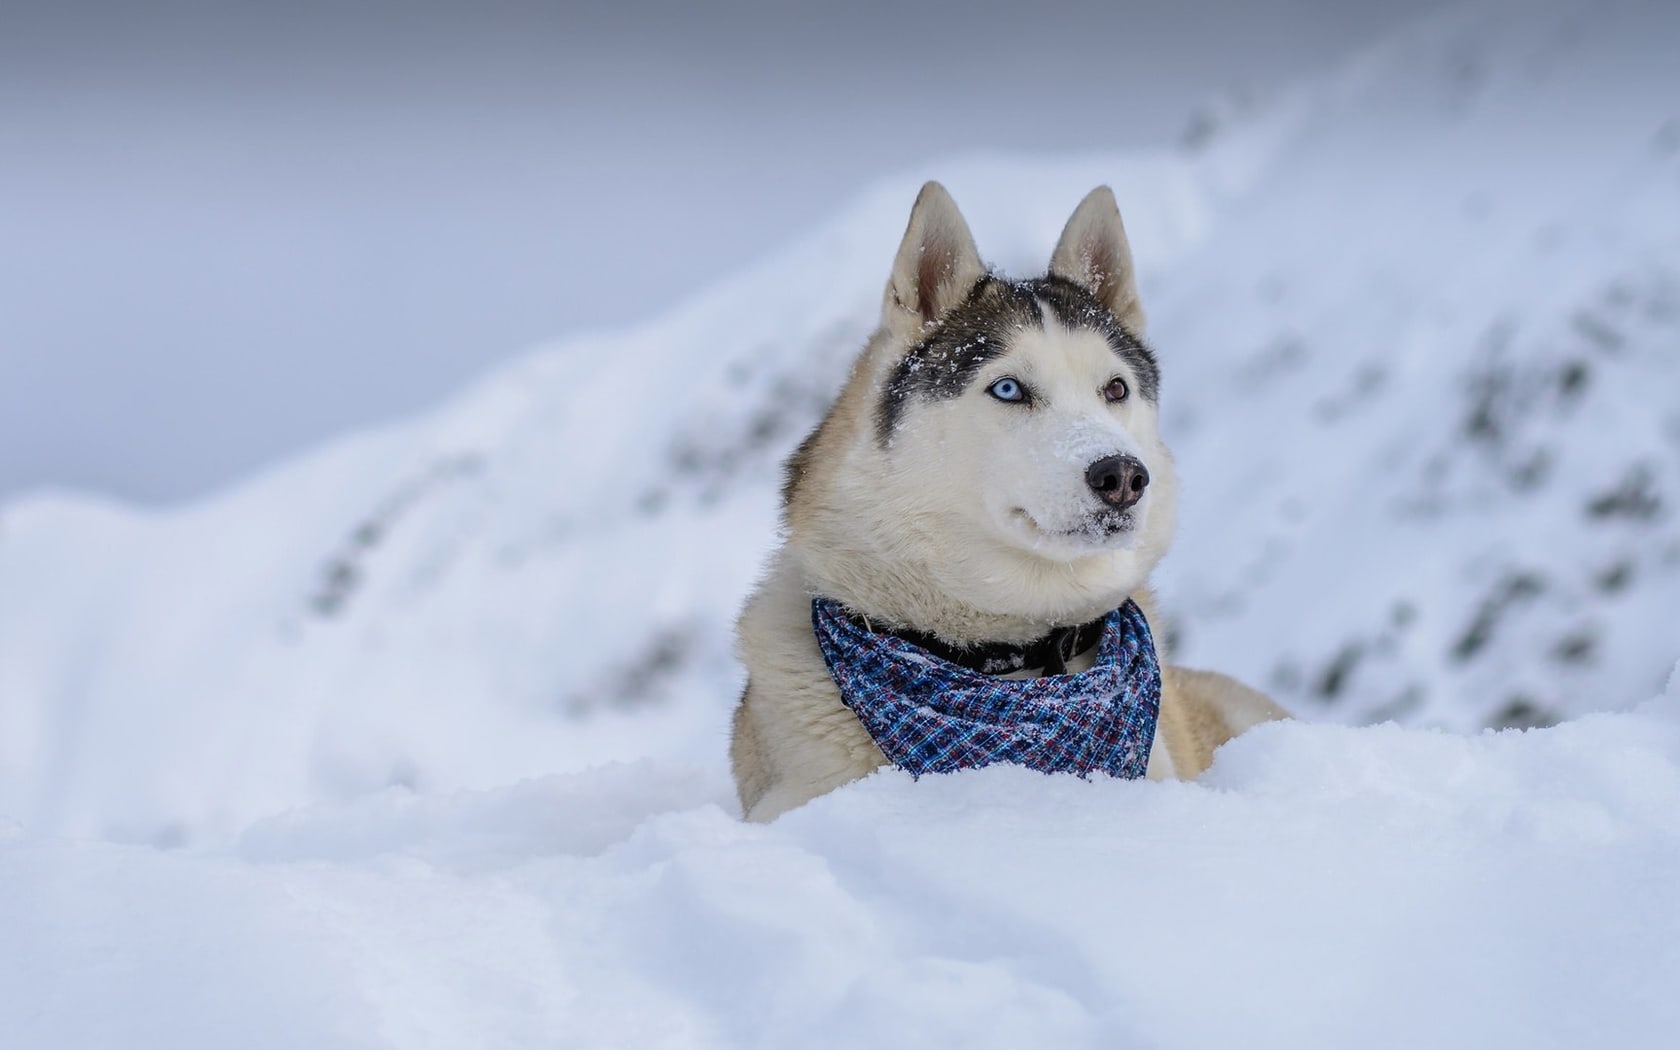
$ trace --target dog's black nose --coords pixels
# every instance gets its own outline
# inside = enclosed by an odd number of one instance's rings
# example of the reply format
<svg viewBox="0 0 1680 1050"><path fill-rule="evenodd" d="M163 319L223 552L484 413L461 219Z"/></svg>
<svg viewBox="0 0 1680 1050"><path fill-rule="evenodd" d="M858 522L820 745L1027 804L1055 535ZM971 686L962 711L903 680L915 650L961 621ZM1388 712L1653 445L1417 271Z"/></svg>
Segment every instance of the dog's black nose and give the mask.
<svg viewBox="0 0 1680 1050"><path fill-rule="evenodd" d="M1090 488L1109 505L1124 510L1136 504L1141 498L1149 482L1149 474L1143 463L1133 456L1113 455L1096 461L1087 468L1086 477Z"/></svg>

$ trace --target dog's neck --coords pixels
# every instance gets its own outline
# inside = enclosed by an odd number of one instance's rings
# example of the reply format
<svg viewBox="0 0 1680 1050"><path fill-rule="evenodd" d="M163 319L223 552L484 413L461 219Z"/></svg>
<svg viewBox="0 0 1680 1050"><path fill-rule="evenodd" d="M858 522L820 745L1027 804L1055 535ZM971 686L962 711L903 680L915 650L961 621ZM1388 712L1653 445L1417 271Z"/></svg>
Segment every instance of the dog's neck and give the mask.
<svg viewBox="0 0 1680 1050"><path fill-rule="evenodd" d="M1102 617L1143 587L1143 581L1099 589L1071 590L1066 572L1054 574L1060 592L1055 602L1027 612L994 612L960 600L941 585L932 567L860 542L861 535L811 537L791 535L787 543L808 595L832 598L864 618L898 632L913 631L958 648L985 646L1032 646L1057 629L1082 625ZM1030 575L1038 568L1029 564L1019 570Z"/></svg>

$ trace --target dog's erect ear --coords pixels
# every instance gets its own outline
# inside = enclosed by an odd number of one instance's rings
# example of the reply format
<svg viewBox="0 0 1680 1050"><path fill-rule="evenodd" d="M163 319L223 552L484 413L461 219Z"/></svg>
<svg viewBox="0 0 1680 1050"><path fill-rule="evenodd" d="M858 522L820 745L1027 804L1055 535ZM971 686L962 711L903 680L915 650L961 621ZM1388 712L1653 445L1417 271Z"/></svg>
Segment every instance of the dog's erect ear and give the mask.
<svg viewBox="0 0 1680 1050"><path fill-rule="evenodd" d="M1142 335L1145 318L1137 292L1131 252L1114 195L1108 186L1099 186L1086 196L1071 216L1054 251L1050 265L1050 273L1076 282L1090 290L1129 331Z"/></svg>
<svg viewBox="0 0 1680 1050"><path fill-rule="evenodd" d="M916 327L943 315L962 300L985 272L967 224L947 190L935 180L924 184L913 207L907 228L895 261L884 302L884 321L891 320L896 313Z"/></svg>

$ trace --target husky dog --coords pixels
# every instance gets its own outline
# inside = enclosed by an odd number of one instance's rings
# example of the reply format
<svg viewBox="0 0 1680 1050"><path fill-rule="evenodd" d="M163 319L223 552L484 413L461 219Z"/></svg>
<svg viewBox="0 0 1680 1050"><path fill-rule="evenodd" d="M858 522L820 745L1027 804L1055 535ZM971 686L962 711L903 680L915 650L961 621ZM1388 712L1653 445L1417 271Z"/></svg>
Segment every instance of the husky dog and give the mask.
<svg viewBox="0 0 1680 1050"><path fill-rule="evenodd" d="M1128 243L1112 190L1099 186L1073 212L1043 277L1017 282L987 271L956 203L939 183L928 182L917 197L885 291L880 326L862 351L835 405L787 462L783 493L785 540L739 619L737 639L749 680L733 719L732 766L745 815L762 822L877 769L889 760L841 696L813 630L813 599L828 598L865 621L956 647L1031 644L1053 630L1091 621L1133 599L1149 622L1159 623L1147 584L1174 533L1177 482L1171 457L1158 435L1159 364L1141 338L1145 327ZM1214 748L1258 722L1287 716L1267 697L1223 675L1168 666L1162 659L1159 713L1146 770L1151 779L1195 777L1209 766ZM1091 666L1089 651L1067 662L1073 672Z"/></svg>

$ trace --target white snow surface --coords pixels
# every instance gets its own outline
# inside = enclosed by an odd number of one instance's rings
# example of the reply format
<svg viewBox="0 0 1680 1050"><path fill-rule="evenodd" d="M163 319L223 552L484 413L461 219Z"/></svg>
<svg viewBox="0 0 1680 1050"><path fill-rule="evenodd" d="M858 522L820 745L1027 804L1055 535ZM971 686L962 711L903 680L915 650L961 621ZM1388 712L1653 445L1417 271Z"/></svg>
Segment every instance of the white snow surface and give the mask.
<svg viewBox="0 0 1680 1050"><path fill-rule="evenodd" d="M649 761L477 792L424 796L397 790L256 822L229 846L188 852L93 841L19 839L0 851L1 1015L15 1047L877 1047L1490 1047L1669 1046L1680 1021L1680 895L1680 689L1632 713L1593 715L1557 728L1463 736L1442 731L1293 724L1265 726L1227 747L1204 783L1089 782L1003 767L919 781L885 771L763 827L739 822L721 775Z"/></svg>
<svg viewBox="0 0 1680 1050"><path fill-rule="evenodd" d="M1551 0L1477 5L1435 16L1260 108L1213 110L1210 138L1176 154L965 160L882 185L784 253L635 329L578 336L515 362L427 417L325 447L199 506L148 515L66 493L0 508L0 1046L12 1047L1031 1046L1670 1046L1680 1021L1680 536L1680 6ZM1169 435L1184 481L1180 539L1158 578L1182 660L1247 677L1305 716L1245 735L1194 785L1074 780L1003 768L920 781L884 772L759 828L739 822L724 762L727 715L741 684L728 627L775 535L776 465L823 409L868 329L915 187L927 176L950 185L988 257L1012 273L1039 272L1073 203L1100 181L1115 186L1144 276Z"/></svg>

